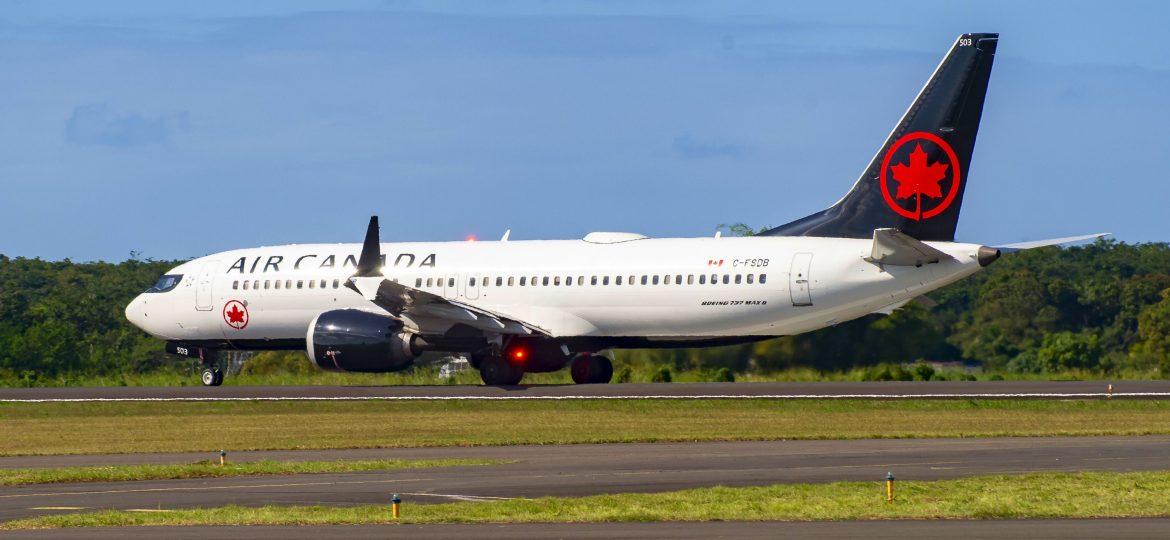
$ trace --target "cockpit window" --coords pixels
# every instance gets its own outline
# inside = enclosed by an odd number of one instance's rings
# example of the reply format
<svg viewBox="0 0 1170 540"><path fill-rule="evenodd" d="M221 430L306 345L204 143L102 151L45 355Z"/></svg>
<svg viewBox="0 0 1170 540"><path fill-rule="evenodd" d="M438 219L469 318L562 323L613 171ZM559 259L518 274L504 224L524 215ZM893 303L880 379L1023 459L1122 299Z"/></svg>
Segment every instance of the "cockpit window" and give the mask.
<svg viewBox="0 0 1170 540"><path fill-rule="evenodd" d="M173 289L179 285L183 277L184 276L176 274L174 275L164 275L151 287L144 292L148 293L164 293Z"/></svg>

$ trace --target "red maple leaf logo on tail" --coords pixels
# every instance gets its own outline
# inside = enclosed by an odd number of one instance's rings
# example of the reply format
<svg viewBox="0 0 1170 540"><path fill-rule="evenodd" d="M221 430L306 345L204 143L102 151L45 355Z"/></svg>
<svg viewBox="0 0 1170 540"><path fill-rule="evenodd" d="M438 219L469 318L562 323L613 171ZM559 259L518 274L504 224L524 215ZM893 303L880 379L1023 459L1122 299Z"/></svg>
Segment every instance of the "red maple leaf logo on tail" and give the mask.
<svg viewBox="0 0 1170 540"><path fill-rule="evenodd" d="M244 323L244 312L240 310L238 305L233 305L231 310L226 312L230 323Z"/></svg>
<svg viewBox="0 0 1170 540"><path fill-rule="evenodd" d="M891 167L894 180L898 182L896 198L907 198L917 195L921 195L933 198L942 198L940 183L945 177L949 164L937 162L927 165L927 153L923 151L919 142L909 156L909 165L903 164L896 164Z"/></svg>

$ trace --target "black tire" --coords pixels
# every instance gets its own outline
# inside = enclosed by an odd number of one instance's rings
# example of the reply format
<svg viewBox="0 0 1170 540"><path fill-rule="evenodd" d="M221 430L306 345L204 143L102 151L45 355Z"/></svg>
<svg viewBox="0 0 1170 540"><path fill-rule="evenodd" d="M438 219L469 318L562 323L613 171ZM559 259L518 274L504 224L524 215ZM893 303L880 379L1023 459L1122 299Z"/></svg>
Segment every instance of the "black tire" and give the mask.
<svg viewBox="0 0 1170 540"><path fill-rule="evenodd" d="M217 368L213 370L214 374L214 379L213 386L219 386L223 384L224 378L224 373L219 369Z"/></svg>
<svg viewBox="0 0 1170 540"><path fill-rule="evenodd" d="M523 377L524 372L522 368L513 364L503 357L492 356L484 358L481 362L480 369L481 377L485 384L491 386L511 386L519 384Z"/></svg>
<svg viewBox="0 0 1170 540"><path fill-rule="evenodd" d="M217 377L216 372L219 370L214 370L211 368L204 368L201 373L200 380L204 386L217 386L217 382L216 382L219 377Z"/></svg>
<svg viewBox="0 0 1170 540"><path fill-rule="evenodd" d="M590 355L579 355L572 360L570 366L570 371L572 379L576 384L589 384L591 381L591 376L593 369L593 363Z"/></svg>
<svg viewBox="0 0 1170 540"><path fill-rule="evenodd" d="M600 355L592 355L590 364L592 377L590 382L596 384L607 384L611 382L613 375L613 367L612 363L606 356Z"/></svg>

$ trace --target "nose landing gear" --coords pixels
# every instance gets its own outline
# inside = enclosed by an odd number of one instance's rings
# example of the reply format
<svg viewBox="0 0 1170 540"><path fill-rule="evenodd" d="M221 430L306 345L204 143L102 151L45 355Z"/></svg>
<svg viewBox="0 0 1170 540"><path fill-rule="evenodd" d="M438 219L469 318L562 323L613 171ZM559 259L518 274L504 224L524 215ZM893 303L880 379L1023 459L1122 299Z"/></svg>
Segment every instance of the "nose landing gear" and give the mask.
<svg viewBox="0 0 1170 540"><path fill-rule="evenodd" d="M208 366L203 368L201 375L201 381L204 386L219 386L223 383L224 377L223 372L217 367L212 367Z"/></svg>

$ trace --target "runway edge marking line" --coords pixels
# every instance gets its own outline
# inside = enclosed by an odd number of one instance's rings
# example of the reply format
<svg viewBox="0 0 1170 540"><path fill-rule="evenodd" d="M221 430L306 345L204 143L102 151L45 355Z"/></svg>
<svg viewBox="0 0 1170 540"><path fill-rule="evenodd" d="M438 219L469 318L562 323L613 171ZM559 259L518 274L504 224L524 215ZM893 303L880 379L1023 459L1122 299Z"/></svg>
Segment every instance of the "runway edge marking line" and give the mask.
<svg viewBox="0 0 1170 540"><path fill-rule="evenodd" d="M102 402L170 402L259 401L457 401L461 400L504 401L615 400L651 399L660 400L764 400L855 399L957 399L992 398L999 399L1022 398L1055 398L1062 399L1085 398L1110 398L1109 393L977 393L957 394L941 393L937 394L849 394L831 395L809 394L757 395L657 395L635 396L593 396L583 395L561 396L340 396L200 397L87 398L0 398L0 403ZM1111 398L1170 398L1170 392L1140 392L1122 393L1112 393Z"/></svg>

